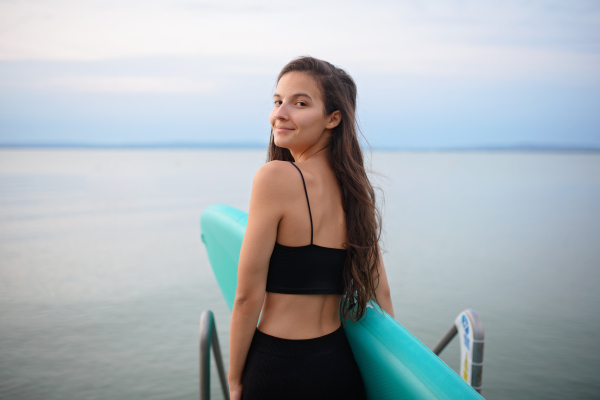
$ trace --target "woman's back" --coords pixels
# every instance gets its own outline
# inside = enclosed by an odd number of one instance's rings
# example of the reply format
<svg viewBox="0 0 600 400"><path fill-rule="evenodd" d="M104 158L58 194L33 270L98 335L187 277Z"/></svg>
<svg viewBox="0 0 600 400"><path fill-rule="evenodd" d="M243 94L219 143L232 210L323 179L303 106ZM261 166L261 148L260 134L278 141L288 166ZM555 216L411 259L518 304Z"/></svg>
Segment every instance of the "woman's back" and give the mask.
<svg viewBox="0 0 600 400"><path fill-rule="evenodd" d="M319 247L322 252L342 253L347 239L345 214L343 210L341 192L337 180L324 157L295 164L300 172L291 163L275 161L277 169L283 169L284 184L279 186L277 195L282 196L287 200L282 213L282 217L278 225L276 243L288 247L304 247L310 245L312 227L312 245ZM273 336L290 339L303 339L319 337L335 331L340 325L339 310L340 294L298 294L276 293L267 290L258 327L260 331ZM323 264L322 268L333 268L336 266ZM296 271L300 274L312 272Z"/></svg>

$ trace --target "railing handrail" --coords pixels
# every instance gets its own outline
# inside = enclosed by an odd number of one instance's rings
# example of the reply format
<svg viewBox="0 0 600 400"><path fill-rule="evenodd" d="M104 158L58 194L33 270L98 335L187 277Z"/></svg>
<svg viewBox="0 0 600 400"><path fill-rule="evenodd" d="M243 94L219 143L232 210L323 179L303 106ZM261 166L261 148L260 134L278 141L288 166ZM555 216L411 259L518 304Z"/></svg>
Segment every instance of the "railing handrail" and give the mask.
<svg viewBox="0 0 600 400"><path fill-rule="evenodd" d="M200 400L210 400L210 348L212 347L216 363L225 400L230 400L227 379L224 369L213 313L209 310L205 310L201 315L200 324L199 380L200 382Z"/></svg>
<svg viewBox="0 0 600 400"><path fill-rule="evenodd" d="M464 336L461 342L461 361L460 365L461 375L477 392L481 393L483 359L484 337L484 330L482 321L478 313L472 309L467 309L460 313L449 329L432 349L435 354L439 355L452 339L460 332ZM463 362L463 355L467 358Z"/></svg>

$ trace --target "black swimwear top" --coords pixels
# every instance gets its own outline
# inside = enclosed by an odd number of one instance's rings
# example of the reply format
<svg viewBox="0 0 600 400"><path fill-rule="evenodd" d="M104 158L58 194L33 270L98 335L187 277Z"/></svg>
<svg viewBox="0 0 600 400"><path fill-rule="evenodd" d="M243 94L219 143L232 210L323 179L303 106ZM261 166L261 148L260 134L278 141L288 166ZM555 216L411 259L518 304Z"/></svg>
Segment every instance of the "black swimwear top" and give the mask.
<svg viewBox="0 0 600 400"><path fill-rule="evenodd" d="M289 161L300 173L302 179L307 200L311 229L311 244L303 246L285 246L276 242L270 259L266 287L267 292L291 294L343 294L343 271L347 253L346 249L324 247L313 244L313 224L305 181L302 172L294 163Z"/></svg>

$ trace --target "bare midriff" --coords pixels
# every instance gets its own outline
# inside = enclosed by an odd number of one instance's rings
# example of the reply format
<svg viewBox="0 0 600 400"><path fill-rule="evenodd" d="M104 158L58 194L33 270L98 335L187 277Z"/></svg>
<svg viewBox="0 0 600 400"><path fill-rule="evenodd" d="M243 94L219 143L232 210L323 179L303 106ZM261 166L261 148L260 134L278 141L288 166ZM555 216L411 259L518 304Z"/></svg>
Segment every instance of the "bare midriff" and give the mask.
<svg viewBox="0 0 600 400"><path fill-rule="evenodd" d="M288 339L308 339L323 336L333 332L339 328L341 324L339 316L339 304L343 295L331 294L287 294L266 292L258 327L259 331L272 336Z"/></svg>

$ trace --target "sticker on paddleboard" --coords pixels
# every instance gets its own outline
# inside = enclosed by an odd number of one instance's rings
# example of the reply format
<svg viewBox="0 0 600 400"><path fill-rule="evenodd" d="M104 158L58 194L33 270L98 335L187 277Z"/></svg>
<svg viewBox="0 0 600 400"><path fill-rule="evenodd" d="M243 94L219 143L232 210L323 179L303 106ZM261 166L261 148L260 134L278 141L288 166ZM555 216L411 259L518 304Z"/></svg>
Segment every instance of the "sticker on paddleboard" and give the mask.
<svg viewBox="0 0 600 400"><path fill-rule="evenodd" d="M458 331L458 335L460 343L460 367L459 376L465 380L470 386L472 383L472 373L473 351L473 344L474 342L472 322L466 312L464 312L459 315L455 321L455 325Z"/></svg>

